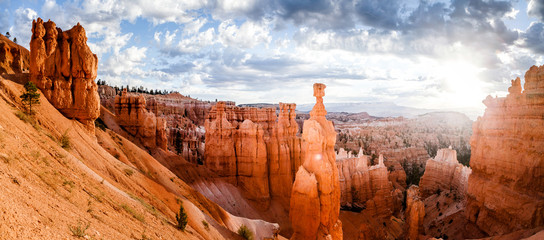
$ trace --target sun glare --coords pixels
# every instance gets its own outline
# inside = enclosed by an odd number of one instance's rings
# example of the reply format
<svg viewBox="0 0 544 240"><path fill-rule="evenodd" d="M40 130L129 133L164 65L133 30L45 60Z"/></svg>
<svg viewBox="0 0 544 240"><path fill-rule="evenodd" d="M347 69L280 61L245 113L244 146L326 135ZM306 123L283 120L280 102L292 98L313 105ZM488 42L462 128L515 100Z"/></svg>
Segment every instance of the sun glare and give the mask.
<svg viewBox="0 0 544 240"><path fill-rule="evenodd" d="M442 89L444 96L443 100L448 101L448 105L455 107L478 107L486 95L484 88L486 84L477 77L482 70L471 64L469 62L455 61L444 64L441 69L437 69L439 73L438 77L443 78Z"/></svg>

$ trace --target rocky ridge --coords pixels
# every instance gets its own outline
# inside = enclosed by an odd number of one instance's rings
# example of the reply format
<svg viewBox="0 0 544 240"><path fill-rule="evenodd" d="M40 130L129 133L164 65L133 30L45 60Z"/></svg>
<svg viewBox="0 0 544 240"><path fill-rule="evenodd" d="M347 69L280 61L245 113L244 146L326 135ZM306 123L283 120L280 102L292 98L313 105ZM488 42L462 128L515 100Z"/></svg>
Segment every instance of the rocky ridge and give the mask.
<svg viewBox="0 0 544 240"><path fill-rule="evenodd" d="M525 73L525 82L523 92L520 77L512 81L512 86L508 89L509 93L506 97L496 98L488 96L483 102L487 107L483 116L474 123L471 141L472 156L470 163L472 171L468 181L468 191L467 216L470 221L476 223L478 227L491 236L504 234L518 230L533 228L544 225L544 159L544 135L541 131L544 127L544 75L544 66L533 66Z"/></svg>

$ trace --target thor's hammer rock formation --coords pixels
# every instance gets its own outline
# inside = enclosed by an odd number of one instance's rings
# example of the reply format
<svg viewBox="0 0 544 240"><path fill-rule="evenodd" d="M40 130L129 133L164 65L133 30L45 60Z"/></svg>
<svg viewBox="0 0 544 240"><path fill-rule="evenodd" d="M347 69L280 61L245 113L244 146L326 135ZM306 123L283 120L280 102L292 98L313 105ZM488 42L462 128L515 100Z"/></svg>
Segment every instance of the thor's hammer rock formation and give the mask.
<svg viewBox="0 0 544 240"><path fill-rule="evenodd" d="M336 140L336 134L333 124L324 117L327 113L323 104L323 100L325 85L317 82L314 86L314 95L317 101L310 113L310 119L304 122L302 138L303 142L302 144L303 164L299 167L292 190L290 204L290 218L294 232L292 239L303 239L307 240L320 239L343 239L342 228L342 222L338 219L340 208L340 191L338 171L336 164L334 147Z"/></svg>

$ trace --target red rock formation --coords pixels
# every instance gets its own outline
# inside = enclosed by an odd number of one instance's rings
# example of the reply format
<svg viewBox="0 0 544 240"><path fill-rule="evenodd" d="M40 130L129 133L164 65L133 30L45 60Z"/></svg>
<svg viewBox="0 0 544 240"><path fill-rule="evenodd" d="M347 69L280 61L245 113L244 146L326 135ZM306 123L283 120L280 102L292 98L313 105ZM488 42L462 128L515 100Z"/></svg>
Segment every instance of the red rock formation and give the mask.
<svg viewBox="0 0 544 240"><path fill-rule="evenodd" d="M489 235L498 235L522 229L526 229L544 225L544 135L542 130L544 126L544 66L538 67L532 66L525 75L525 89L522 93L519 78L512 82L508 96L501 98L493 98L489 95L483 102L487 107L483 117L479 117L473 126L473 134L471 141L472 154L470 164L472 171L468 183L468 193L467 214L468 218Z"/></svg>
<svg viewBox="0 0 544 240"><path fill-rule="evenodd" d="M472 171L469 167L464 166L457 161L457 155L455 150L445 148L438 150L436 157L427 161L425 171L420 181L420 190L424 199L440 190L450 190L459 197L463 199L466 194L469 175L470 175Z"/></svg>
<svg viewBox="0 0 544 240"><path fill-rule="evenodd" d="M294 233L290 239L343 239L342 234L342 222L338 219L340 208L340 190L338 174L338 170L336 165L334 147L336 140L336 134L333 124L325 118L326 112L323 104L323 100L325 85L317 83L314 86L314 92L317 102L310 113L310 119L305 121L302 137L303 141L302 146L303 160L303 164L299 169L297 173L291 195L290 213L290 217Z"/></svg>
<svg viewBox="0 0 544 240"><path fill-rule="evenodd" d="M29 51L23 47L13 42L6 37L0 33L0 75L3 74L28 73L29 69Z"/></svg>
<svg viewBox="0 0 544 240"><path fill-rule="evenodd" d="M157 147L166 150L167 145L166 130L165 131L166 124L164 119L157 117L152 113L146 110L146 101L144 97L140 95L133 95L126 92L126 89L122 94L115 97L115 113L118 125L122 127L130 134L138 139L144 147L151 148Z"/></svg>
<svg viewBox="0 0 544 240"><path fill-rule="evenodd" d="M415 240L419 239L419 234L424 234L423 221L425 214L425 208L424 204L420 199L419 192L419 188L415 185L411 185L407 191L406 204L406 220L405 220L407 228L407 239L411 240Z"/></svg>
<svg viewBox="0 0 544 240"><path fill-rule="evenodd" d="M88 129L94 129L94 121L100 114L100 100L97 90L97 86L94 80L97 74L97 56L91 52L86 43L87 39L84 28L79 23L71 29L63 32L60 28L56 28L55 22L49 21L44 23L42 19L39 18L33 21L32 32L32 36L30 44L30 71L31 79L42 92L47 99L64 115L69 118L74 118L85 124Z"/></svg>
<svg viewBox="0 0 544 240"><path fill-rule="evenodd" d="M388 172L383 162L383 158L380 154L379 163L368 168L368 156L360 154L359 158L350 158L337 161L340 179L341 197L341 206L350 209L364 209L370 215L374 217L384 219L388 218L400 210L402 195L401 191L393 188L393 184L389 179Z"/></svg>
<svg viewBox="0 0 544 240"><path fill-rule="evenodd" d="M287 205L291 190L292 180L292 167L300 165L300 137L297 137L298 127L295 120L295 105L280 103L280 113L277 117L274 108L237 107L225 102L218 102L211 110L205 124L206 133L206 154L205 165L220 176L232 183L242 186L245 190L249 199L258 201L263 208L268 208L269 198L279 198Z"/></svg>

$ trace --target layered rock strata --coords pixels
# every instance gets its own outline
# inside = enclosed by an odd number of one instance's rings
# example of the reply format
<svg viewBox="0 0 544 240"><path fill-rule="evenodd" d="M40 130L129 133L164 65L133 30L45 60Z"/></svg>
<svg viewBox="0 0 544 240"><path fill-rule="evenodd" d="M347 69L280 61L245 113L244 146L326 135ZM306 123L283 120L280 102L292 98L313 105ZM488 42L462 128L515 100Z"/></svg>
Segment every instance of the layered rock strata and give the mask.
<svg viewBox="0 0 544 240"><path fill-rule="evenodd" d="M468 181L468 190L467 217L490 236L499 235L522 229L528 229L544 225L544 131L544 66L537 67L533 66L526 72L525 77L524 91L522 91L520 78L513 80L507 97L495 98L488 96L483 102L487 107L483 116L478 118L473 127L473 134L470 142L472 152L470 164L472 171Z"/></svg>
<svg viewBox="0 0 544 240"><path fill-rule="evenodd" d="M165 120L161 117L157 117L151 112L147 111L146 106L146 101L144 97L140 95L133 95L126 92L126 89L122 94L115 97L115 114L117 122L122 128L130 134L138 139L144 147L151 149L157 147L166 150L167 145L166 124Z"/></svg>
<svg viewBox="0 0 544 240"><path fill-rule="evenodd" d="M333 124L325 118L326 112L323 104L323 100L325 85L317 83L314 86L314 92L317 102L310 113L310 119L305 121L302 136L303 142L302 147L303 159L303 163L297 172L292 190L290 203L290 218L294 233L290 239L343 239L342 232L342 222L338 219L340 208L340 189L338 171L336 164L334 147L336 140L336 134Z"/></svg>
<svg viewBox="0 0 544 240"><path fill-rule="evenodd" d="M42 92L52 105L60 111L66 117L76 119L86 125L88 129L94 130L94 121L100 114L100 100L97 90L97 86L94 80L97 74L97 56L93 54L87 44L87 37L84 29L79 23L71 29L67 31L63 31L59 28L57 28L55 23L50 20L44 23L42 19L33 20L32 33L32 37L30 43L30 73L31 79Z"/></svg>
<svg viewBox="0 0 544 240"><path fill-rule="evenodd" d="M166 130L169 150L181 156L188 161L194 163L202 164L204 157L204 145L205 137L204 122L211 107L214 103L207 101L200 101L175 92L164 95L160 95L144 93L130 93L136 95L141 95L146 99L146 110L153 113L158 117L165 119L166 123ZM113 112L115 111L115 97L123 92L122 90L106 85L99 85L98 89L102 106Z"/></svg>
<svg viewBox="0 0 544 240"><path fill-rule="evenodd" d="M219 102L211 109L205 124L206 153L205 166L226 180L242 187L245 191L249 199L259 201L264 208L268 207L270 198L277 197L285 200L289 198L293 179L292 168L300 166L301 150L301 139L297 136L298 128L295 119L295 104L279 103L279 115L277 116L274 108L237 107L225 102Z"/></svg>
<svg viewBox="0 0 544 240"><path fill-rule="evenodd" d="M458 197L464 199L467 189L469 175L471 174L472 170L468 167L464 166L457 161L457 152L451 148L439 149L434 159L429 159L426 164L426 169L420 181L420 189L423 199L437 192L445 190L450 191Z"/></svg>

